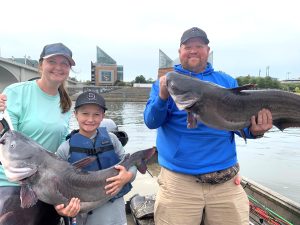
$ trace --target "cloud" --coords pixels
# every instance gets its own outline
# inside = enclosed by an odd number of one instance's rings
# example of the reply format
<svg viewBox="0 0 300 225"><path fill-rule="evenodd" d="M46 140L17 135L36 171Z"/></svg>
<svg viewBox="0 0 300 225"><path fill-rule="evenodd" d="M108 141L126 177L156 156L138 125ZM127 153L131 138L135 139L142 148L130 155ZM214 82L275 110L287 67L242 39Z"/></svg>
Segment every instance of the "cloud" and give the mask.
<svg viewBox="0 0 300 225"><path fill-rule="evenodd" d="M285 79L288 71L291 77L300 77L300 67L298 62L300 57L300 48L299 44L300 30L298 24L300 17L296 0L287 0L283 3L275 1L262 1L214 0L205 2L192 0L187 2L177 1L162 1L154 0L146 2L137 0L125 1L113 0L109 1L89 0L79 2L55 0L42 4L36 0L29 0L25 1L4 1L1 5L1 13L0 48L2 57L21 57L27 55L37 59L44 45L56 42L62 42L72 49L76 63L74 76L83 80L90 79L90 63L96 61L96 46L100 47L120 64L124 66L124 79L129 82L139 75L143 75L147 78L157 79L159 49L163 50L169 57L174 59L178 57L179 39L184 30L194 26L198 26L206 31L211 41L210 45L214 53L214 65L215 69L224 71L234 76L238 76L248 74L257 75L258 71L270 66L270 75L280 79Z"/></svg>

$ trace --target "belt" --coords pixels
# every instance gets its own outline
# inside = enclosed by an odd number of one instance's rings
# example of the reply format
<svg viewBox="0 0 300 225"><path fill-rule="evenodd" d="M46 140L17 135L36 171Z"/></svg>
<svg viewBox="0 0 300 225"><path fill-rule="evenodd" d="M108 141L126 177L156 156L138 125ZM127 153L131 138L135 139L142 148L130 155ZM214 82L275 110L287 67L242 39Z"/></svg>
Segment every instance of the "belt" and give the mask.
<svg viewBox="0 0 300 225"><path fill-rule="evenodd" d="M235 165L227 169L214 172L205 174L194 175L196 178L196 182L201 183L217 184L221 184L231 179L238 173L240 168L238 163L235 164Z"/></svg>

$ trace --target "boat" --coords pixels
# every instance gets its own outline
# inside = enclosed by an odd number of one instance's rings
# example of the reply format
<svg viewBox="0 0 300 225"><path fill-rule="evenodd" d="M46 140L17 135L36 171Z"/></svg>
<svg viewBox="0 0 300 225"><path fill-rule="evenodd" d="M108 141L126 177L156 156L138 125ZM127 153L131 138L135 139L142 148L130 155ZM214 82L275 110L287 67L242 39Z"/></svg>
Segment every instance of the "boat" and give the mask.
<svg viewBox="0 0 300 225"><path fill-rule="evenodd" d="M300 204L270 189L247 178L243 178L241 184L248 195L250 211L250 218L251 224L258 225L264 224L277 225L300 225Z"/></svg>
<svg viewBox="0 0 300 225"><path fill-rule="evenodd" d="M250 225L300 225L300 203L298 203L250 179L243 177L241 183L248 196L250 213L249 215ZM149 183L145 184L145 180L139 181L141 177L137 177L136 182L138 183L133 183L134 188L132 196L126 201L126 208L128 215L128 225L155 225L153 217L155 195L159 185L155 182L160 168L157 162L157 158L154 157L150 163L148 169L149 167L151 174L154 170L155 175L144 179ZM148 185L152 186L146 191Z"/></svg>

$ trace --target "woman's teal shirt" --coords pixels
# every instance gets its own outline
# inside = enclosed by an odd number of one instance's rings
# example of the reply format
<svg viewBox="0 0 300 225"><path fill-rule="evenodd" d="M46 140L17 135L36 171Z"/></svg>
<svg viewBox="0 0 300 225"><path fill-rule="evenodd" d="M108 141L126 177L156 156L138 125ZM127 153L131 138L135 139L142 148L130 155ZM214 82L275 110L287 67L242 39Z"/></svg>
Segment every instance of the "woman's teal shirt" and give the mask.
<svg viewBox="0 0 300 225"><path fill-rule="evenodd" d="M35 81L28 81L26 82L16 83L9 86L4 90L4 93L7 97L7 110L12 122L14 129L21 132L34 140L50 152L56 152L57 149L64 140L69 130L69 123L71 112L63 113L61 112L60 103L60 98L59 94L52 96L47 94L41 90ZM17 184L9 182L4 173L2 166L0 166L0 186L12 186Z"/></svg>

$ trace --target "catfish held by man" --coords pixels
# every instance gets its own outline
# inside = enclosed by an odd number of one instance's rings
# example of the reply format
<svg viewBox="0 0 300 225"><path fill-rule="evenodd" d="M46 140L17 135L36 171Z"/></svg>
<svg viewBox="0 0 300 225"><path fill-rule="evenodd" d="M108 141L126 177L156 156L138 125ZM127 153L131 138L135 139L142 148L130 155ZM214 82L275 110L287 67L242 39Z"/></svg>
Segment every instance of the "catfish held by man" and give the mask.
<svg viewBox="0 0 300 225"><path fill-rule="evenodd" d="M291 127L300 127L300 95L294 94L289 92L278 90L248 90L253 85L247 85L230 89L220 86L210 82L204 81L185 75L170 71L167 75L167 87L170 94L174 100L177 107L181 110L186 110L188 113L188 125L192 128L197 126L197 121L208 126L222 130L237 131L250 126L250 118L262 109L267 109L271 111L273 120L273 125L282 130Z"/></svg>

